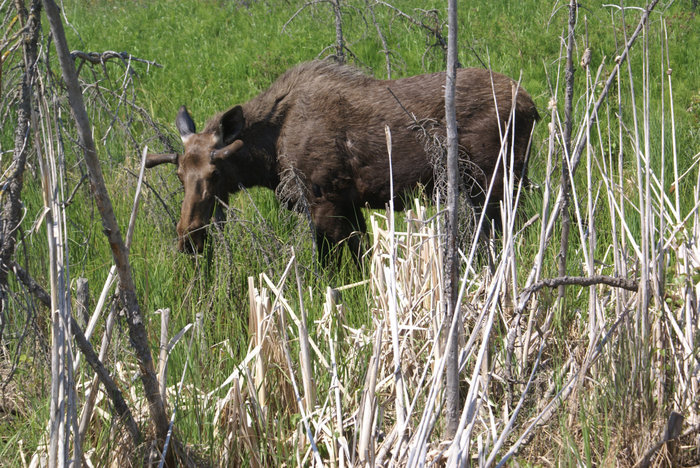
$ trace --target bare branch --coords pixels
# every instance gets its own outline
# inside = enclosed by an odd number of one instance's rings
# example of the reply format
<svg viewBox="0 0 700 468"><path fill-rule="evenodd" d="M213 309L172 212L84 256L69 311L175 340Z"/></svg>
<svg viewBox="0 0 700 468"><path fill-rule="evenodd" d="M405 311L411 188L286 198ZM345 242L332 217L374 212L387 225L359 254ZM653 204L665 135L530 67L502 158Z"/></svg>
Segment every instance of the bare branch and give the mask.
<svg viewBox="0 0 700 468"><path fill-rule="evenodd" d="M105 390L111 401L120 420L124 422L131 437L134 447L138 447L141 440L141 435L137 425L126 403L120 390L101 361L96 354L92 345L86 338L82 330L74 317L71 317L71 330L76 341L78 348L85 356L86 360L93 369L106 389ZM22 268L17 263L13 262L12 269L16 276L35 297L43 304L47 307L51 307L51 299L49 293L40 285Z"/></svg>
<svg viewBox="0 0 700 468"><path fill-rule="evenodd" d="M574 36L577 14L577 0L571 0L569 7L568 35L566 41L567 49L565 79L566 83L565 90L565 118L563 136L563 143L564 147L562 152L561 181L562 203L560 208L561 216L561 229L560 250L558 256L558 274L562 276L566 275L569 235L571 223L569 209L571 194L569 159L571 144L571 135L573 124L573 118L572 111L573 105L574 75L575 71L573 58ZM565 286L561 284L558 289L558 300L563 301L565 297Z"/></svg>
<svg viewBox="0 0 700 468"><path fill-rule="evenodd" d="M387 75L387 79L391 80L391 61L390 59L391 55L386 38L383 33L376 19L374 9L374 5L368 0L366 0L366 5L370 13L371 18L376 30L378 35L380 38L385 56Z"/></svg>
<svg viewBox="0 0 700 468"><path fill-rule="evenodd" d="M284 32L289 24L303 11L307 8L311 6L326 2L331 2L331 0L312 0L314 1L307 2L296 11L283 26L281 31Z"/></svg>
<svg viewBox="0 0 700 468"><path fill-rule="evenodd" d="M162 65L156 62L136 57L126 52L105 51L100 53L96 52L86 52L75 50L70 53L70 57L74 60L79 59L95 64L103 64L108 61L114 59L119 59L123 62L136 62L143 63L147 65L162 68Z"/></svg>
<svg viewBox="0 0 700 468"><path fill-rule="evenodd" d="M337 62L343 64L346 62L345 55L345 50L343 34L342 29L342 18L340 4L340 0L332 0L333 7L335 20L336 40L336 49L335 58Z"/></svg>
<svg viewBox="0 0 700 468"><path fill-rule="evenodd" d="M458 304L460 258L457 247L459 224L458 200L459 196L459 144L457 128L456 107L457 51L457 0L448 0L448 17L449 23L447 64L445 90L445 112L447 153L446 157L448 181L447 200L448 213L445 222L446 241L445 264L445 303L444 307L445 319L445 334L441 337L446 346L446 415L445 424L447 436L454 439L460 420L459 367L458 337L461 320Z"/></svg>
<svg viewBox="0 0 700 468"><path fill-rule="evenodd" d="M135 448L139 447L141 440L141 433L121 392L105 367L98 357L92 345L86 338L75 319L71 316L71 330L76 341L78 347L85 357L86 361L92 368L95 372L104 386L105 390L111 401L120 420L124 422L129 433Z"/></svg>
<svg viewBox="0 0 700 468"><path fill-rule="evenodd" d="M19 101L16 112L17 118L17 123L14 134L14 145L12 171L7 181L3 183L2 191L8 195L3 197L0 220L0 315L4 314L7 301L6 293L7 287L7 279L10 261L15 251L16 231L21 221L21 195L23 184L23 177L27 156L29 150L32 88L35 78L35 70L38 54L37 42L41 30L40 21L41 4L38 0L34 0L28 13L25 8L23 1L15 1L20 22L24 23L22 30L25 36L22 42L24 65L24 72L20 86ZM0 338L3 329L0 328Z"/></svg>
<svg viewBox="0 0 700 468"><path fill-rule="evenodd" d="M158 441L161 445L167 436L168 426L168 419L160 392L147 335L137 298L128 256L128 251L124 243L105 184L81 90L78 81L74 63L69 54L65 34L58 7L53 0L43 0L55 44L64 80L66 84L73 117L75 121L89 174L92 189L98 209L101 215L104 231L108 239L120 280L120 298L126 310L126 317L129 327L130 340L138 358L141 371L141 377Z"/></svg>
<svg viewBox="0 0 700 468"><path fill-rule="evenodd" d="M13 260L9 265L17 278L27 289L33 295L43 304L47 307L51 307L51 299L49 293L38 283L18 264Z"/></svg>
<svg viewBox="0 0 700 468"><path fill-rule="evenodd" d="M438 46L445 52L447 52L448 46L445 38L442 33L442 28L437 19L437 12L432 12L436 23L435 27L427 24L423 21L412 17L396 7L382 0L376 0L376 3L384 6L395 12L400 17L406 20L412 24L422 29L423 29L436 39Z"/></svg>
<svg viewBox="0 0 700 468"><path fill-rule="evenodd" d="M575 276L566 276L541 280L527 288L523 290L522 294L530 294L536 292L545 287L553 288L557 288L563 285L577 285L587 287L602 284L635 292L638 291L639 285L637 281L624 278L620 278L602 275L596 275L587 277Z"/></svg>
<svg viewBox="0 0 700 468"><path fill-rule="evenodd" d="M658 450L667 443L679 440L700 432L700 423L690 428L681 434L678 425L672 423L677 423L679 420L681 425L684 417L673 411L669 417L665 433L661 440L649 449L645 454L634 466L634 468L646 468L651 465L652 459ZM676 432L670 432L669 430L674 424Z"/></svg>

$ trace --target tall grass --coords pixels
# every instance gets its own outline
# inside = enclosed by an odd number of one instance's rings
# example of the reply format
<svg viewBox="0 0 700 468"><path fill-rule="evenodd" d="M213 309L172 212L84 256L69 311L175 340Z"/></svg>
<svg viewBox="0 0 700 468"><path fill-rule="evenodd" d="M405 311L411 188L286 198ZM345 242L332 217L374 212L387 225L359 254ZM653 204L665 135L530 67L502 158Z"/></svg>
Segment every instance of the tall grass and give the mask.
<svg viewBox="0 0 700 468"><path fill-rule="evenodd" d="M566 15L559 5L525 0L516 4L466 4L461 9L461 63L477 67L483 62L516 78L534 95L543 116L534 136L530 176L536 188L516 187L514 198L504 201L503 231L489 253L475 238L463 244L461 308L463 339L459 344L464 410L457 439L444 441L441 416L443 351L440 347L442 276L441 217L419 197L409 213L369 213L372 246L366 273L347 268L325 273L314 263L307 221L280 208L270 192L254 189L232 199L228 223L214 241L211 255L191 260L175 253L173 217L178 217L179 183L167 169L150 172L130 255L154 353L161 334L161 308L170 307L170 324L163 336L180 336L169 354L166 391L178 435L212 464L266 466L313 464L347 466L363 463L415 464L442 460L492 466L510 460L534 464L633 465L660 440L671 410L685 416L684 432L698 426L698 228L697 209L700 191L698 116L691 103L697 87L699 38L691 30L699 22L681 3L657 12L617 78L593 125L588 125L595 101L639 15L627 9L624 26L618 8L593 5L582 13L588 18L591 63L577 71L574 135L588 139L572 182L575 204L569 275L619 280L571 287L562 304L541 280L556 277L557 199L562 132L559 39ZM164 65L163 69L136 68L134 100L165 127L180 104L188 103L200 126L206 116L258 93L289 65L312 58L334 39L332 19L324 4L304 11L279 33L298 6L280 2L66 2L65 13L78 32L71 43L86 50L120 49ZM87 276L96 299L109 272L109 255L87 190L82 189L67 208L69 257L72 275ZM142 143L178 146L166 128L164 139L143 122L143 141L132 142L106 130L110 115L93 111L97 139L101 137L116 210L125 224L131 209L136 171ZM376 11L394 55L395 76L442 69L442 54L434 47L425 57L426 35L376 6ZM16 466L40 447L48 409L40 392L24 392L41 410L4 424L0 453ZM104 466L123 445L106 400L99 391L85 441L87 459ZM140 422L148 418L124 330L117 324L107 358ZM359 64L384 74L382 46L353 8L347 8L347 33ZM18 256L40 282L45 282L47 244L29 233ZM652 455L688 463L698 461L688 447L698 432ZM29 215L23 231L28 232L43 203L30 188L24 199ZM19 373L44 389L38 366L26 352ZM72 189L81 177L78 159L69 152L68 184ZM93 377L82 366L76 374L78 395L83 397ZM413 14L415 5L407 1L394 5ZM583 35L578 36L577 56L583 55ZM114 307L108 292L105 315ZM95 333L102 334L107 326L100 320ZM635 292L618 286L636 284Z"/></svg>

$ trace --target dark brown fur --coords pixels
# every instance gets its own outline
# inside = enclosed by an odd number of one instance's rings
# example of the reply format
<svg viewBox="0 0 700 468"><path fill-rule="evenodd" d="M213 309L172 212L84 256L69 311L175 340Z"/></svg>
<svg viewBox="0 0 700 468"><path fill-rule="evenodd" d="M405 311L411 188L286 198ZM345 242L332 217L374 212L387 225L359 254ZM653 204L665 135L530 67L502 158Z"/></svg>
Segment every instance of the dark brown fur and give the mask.
<svg viewBox="0 0 700 468"><path fill-rule="evenodd" d="M352 234L367 230L360 210L364 205L382 209L389 200L389 163L386 146L385 125L391 129L394 190L398 195L421 185L432 188L433 168L425 149L425 134L415 122L431 122L431 131L444 136L444 72L387 81L375 80L350 67L317 61L299 65L286 72L266 91L250 101L216 116L198 134L184 106L178 115L177 125L185 144L185 155L149 155L148 167L164 162L176 163L185 191L178 231L180 250L202 251L206 227L212 215L215 197L225 200L240 187L265 186L277 191L288 202L294 203L305 196L316 231L322 258L326 258L328 248L348 239L354 254L360 252L360 240ZM481 69L459 69L456 88L459 141L464 155L482 174L473 174L485 187L491 179L501 147L501 132L505 132L511 111L512 96L517 93L514 124L513 166L516 177L524 172L529 138L538 115L531 97L510 78ZM497 203L503 196L502 178L497 172L491 199ZM483 194L472 192L472 199L478 203L483 202ZM487 213L493 217L498 211L487 207ZM495 112L494 93L498 104L498 119ZM394 200L401 209L401 198Z"/></svg>

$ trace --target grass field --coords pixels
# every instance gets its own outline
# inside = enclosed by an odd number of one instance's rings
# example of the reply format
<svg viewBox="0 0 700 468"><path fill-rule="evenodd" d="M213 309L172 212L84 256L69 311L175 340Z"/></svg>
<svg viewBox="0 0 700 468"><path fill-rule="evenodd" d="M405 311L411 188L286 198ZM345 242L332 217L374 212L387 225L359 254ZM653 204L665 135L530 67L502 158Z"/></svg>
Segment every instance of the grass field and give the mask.
<svg viewBox="0 0 700 468"><path fill-rule="evenodd" d="M475 465L492 465L517 446L516 461L524 465L633 466L659 439L671 410L686 416L681 447L665 448L654 463L700 463L698 440L700 325L696 302L700 265L696 258L700 123L700 20L690 1L660 2L611 91L574 179L577 186L568 267L571 276L607 275L654 283L648 298L607 286L569 286L564 302L556 301L556 290L542 289L523 309L519 304L536 268L536 279L556 277L560 225L555 223L551 243L543 246L543 232L559 186L564 90L562 34L569 14L565 2L459 2L459 60L463 66L491 68L522 81L544 117L535 130L529 175L534 183L523 195L490 260L481 243L474 261L464 262L463 398L475 405L478 416L462 434L464 451ZM280 207L271 191L260 189L239 193L231 201L228 224L212 243L215 253L194 258L177 253L175 226L183 193L171 167L149 170L129 256L154 356L158 354L161 316L156 309L170 308L170 336L193 323L173 349L168 362L169 409L177 408L174 434L208 464L234 466L311 465L313 457L328 465L379 457L384 442L398 462L400 448L388 445L396 431L396 389L391 365L395 349L403 351L406 400L416 404L408 418L404 451L423 448L425 460L438 460L445 445L440 419L420 443L420 424L440 416L440 400L431 403L430 391L441 386L432 376L441 361L437 335L441 246L415 240L436 238L440 218L420 193L411 214L398 213L394 231L380 213L372 213L374 252L362 273L346 258L341 269L325 271L316 263L307 220ZM70 49L87 52L122 51L160 66L132 62L133 73L124 74L124 63L114 59L103 67L84 64L80 74L106 178L119 223L126 228L132 207L143 145L153 151L182 150L173 123L178 108L185 103L200 129L211 115L255 96L291 65L333 54L336 30L330 4L274 0L192 1L65 1L63 7ZM3 317L1 379L15 409L0 413L0 465L21 466L43 448L49 416L49 315L11 276L9 305ZM388 77L383 46L368 10L370 3L391 54L392 79L444 69L444 54L431 33L398 14L397 9L446 34L444 2L404 0L386 3L347 0L342 10L349 61L379 79ZM94 308L113 261L74 141L75 133L63 104L62 160L64 201L77 188L66 209L71 286L77 277L87 277ZM578 63L586 48L591 48L590 77L577 65L574 101L574 129L585 133L589 90L599 94L641 13L629 4L623 21L620 8L596 0L580 6L573 60ZM40 218L44 205L36 156L31 156L22 197L25 212L14 259L48 290L48 246ZM143 426L147 427L147 414L125 325L118 320L106 362ZM109 402L101 396L83 448L96 467L132 455L114 428ZM318 403L300 410L293 396L292 378L302 380L300 348L307 339L316 344L310 365ZM0 135L3 173L9 169L15 113L8 103ZM8 49L3 58L3 93L8 92L21 55ZM249 341L258 326L249 317L257 304L261 324L272 324L257 349ZM396 277L387 277L391 237L400 245ZM82 364L76 375L80 396L93 374ZM526 431L550 403L556 409L531 433ZM318 450L311 450L304 424L311 424ZM100 318L92 343L97 347L106 324ZM307 315L308 334L290 317ZM398 320L401 337L391 335L389 324ZM14 10L3 2L2 18L11 18ZM373 362L378 362L375 385L369 384ZM555 126L550 129L552 100L556 101ZM61 96L60 86L47 79L46 86ZM392 300L398 301L399 317L391 317ZM46 30L43 54L53 50ZM287 326L276 326L277 316L286 316ZM118 307L109 293L106 310ZM16 31L6 19L6 38ZM359 441L371 432L369 449ZM51 71L60 76L51 51ZM304 406L312 400L303 386ZM368 420L367 398L374 408ZM472 244L462 246L468 258Z"/></svg>

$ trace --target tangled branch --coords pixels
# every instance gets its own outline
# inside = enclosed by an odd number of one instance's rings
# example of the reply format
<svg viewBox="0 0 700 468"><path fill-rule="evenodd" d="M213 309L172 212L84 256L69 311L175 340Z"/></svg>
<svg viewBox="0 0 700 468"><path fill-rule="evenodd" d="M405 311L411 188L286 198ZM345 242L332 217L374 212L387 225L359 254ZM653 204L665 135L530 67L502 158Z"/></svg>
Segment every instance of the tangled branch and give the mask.
<svg viewBox="0 0 700 468"><path fill-rule="evenodd" d="M96 52L86 52L75 50L70 53L70 57L75 61L79 59L95 64L103 64L112 59L119 59L123 62L127 63L132 62L137 62L145 64L149 66L153 66L158 68L162 68L162 65L154 61L138 58L126 52L105 51L100 53Z"/></svg>
<svg viewBox="0 0 700 468"><path fill-rule="evenodd" d="M587 277L577 276L565 276L540 280L527 288L523 290L523 294L531 294L536 292L545 287L554 288L564 285L577 285L585 287L592 286L599 284L603 284L635 292L639 290L639 284L637 281L624 278L613 277L604 275L596 275Z"/></svg>

